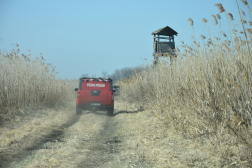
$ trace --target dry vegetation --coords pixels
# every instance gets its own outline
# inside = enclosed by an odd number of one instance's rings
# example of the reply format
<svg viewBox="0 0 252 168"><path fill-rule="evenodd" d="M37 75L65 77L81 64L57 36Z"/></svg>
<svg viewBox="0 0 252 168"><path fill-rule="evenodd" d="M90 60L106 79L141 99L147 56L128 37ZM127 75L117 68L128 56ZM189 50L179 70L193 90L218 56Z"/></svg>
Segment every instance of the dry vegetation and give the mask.
<svg viewBox="0 0 252 168"><path fill-rule="evenodd" d="M218 22L223 22L223 18L227 18L227 23L230 29L229 33L229 37L222 31L218 32L218 37L213 38L210 28L209 29L209 41L205 41L206 37L201 35L202 40L196 39L193 34L194 42L193 46L183 45L184 54L177 49L177 59L171 66L169 59L159 59L158 65L153 67L151 65L148 70L137 74L128 80L126 79L121 81L121 93L123 100L137 104L138 108L152 108L152 117L156 119L151 123L162 123L169 127L169 131L176 131L179 135L190 139L191 145L201 145L205 146L205 152L200 154L197 158L212 162L211 166L247 166L252 165L252 106L251 102L252 94L252 53L252 33L251 6L244 0L241 1L237 0L237 5L240 15L241 30L237 30L238 26L234 24L234 19L232 14L226 12L223 4L215 4L221 14L212 15L218 30ZM248 9L250 20L246 19L245 13L241 10L240 5L245 5ZM157 134L164 137L168 132L152 131L153 136ZM207 19L202 20L209 28ZM193 26L193 20L189 18L190 25ZM196 162L192 158L189 162ZM167 166L172 165L167 162ZM192 152L191 155L197 154ZM162 149L165 154L165 149Z"/></svg>
<svg viewBox="0 0 252 168"><path fill-rule="evenodd" d="M56 78L55 67L45 63L43 57L33 59L29 56L21 54L18 48L10 53L0 52L0 122L12 119L0 128L0 155L7 159L6 164L16 167L143 167L251 167L252 163L252 113L251 109L252 87L252 57L251 53L252 35L252 20L248 21L240 9L241 1L247 7L250 15L252 14L251 6L245 0L237 1L237 5L240 12L241 30L237 30L231 13L227 13L221 3L215 5L223 15L212 15L216 26L226 17L230 29L229 38L223 31L218 32L218 37L213 38L209 27L209 39L206 43L206 37L201 34L201 40L194 38L194 44L190 46L183 44L183 53L176 49L177 57L171 66L170 59L160 59L156 66L147 66L144 71L136 71L134 77L120 81L120 98L122 102L116 101L115 105L117 110L112 118L107 116L102 112L87 112L77 118L74 114L75 102L60 104L60 102L74 100L74 88L79 84L75 81L63 80ZM26 113L32 114L26 116L24 121L14 117L14 116ZM54 110L43 109L35 111L30 109L39 107L55 107ZM194 27L193 20L189 18L190 25ZM14 156L20 156L21 160L15 160ZM131 105L124 102L135 104L137 110ZM207 20L203 19L202 21L209 26Z"/></svg>
<svg viewBox="0 0 252 168"><path fill-rule="evenodd" d="M31 58L31 54L27 55L21 54L19 49L13 49L13 51L9 53L3 52L5 51L0 52L0 112L0 123L4 121L12 118L17 115L24 113L24 108L45 107L52 107L58 102L66 100L73 99L74 93L72 86L74 83L76 86L76 81L72 80L61 80L56 77L57 72L55 71L55 67L50 64L46 64L42 54L40 54L41 59L37 57L34 59ZM18 47L18 44L15 45Z"/></svg>

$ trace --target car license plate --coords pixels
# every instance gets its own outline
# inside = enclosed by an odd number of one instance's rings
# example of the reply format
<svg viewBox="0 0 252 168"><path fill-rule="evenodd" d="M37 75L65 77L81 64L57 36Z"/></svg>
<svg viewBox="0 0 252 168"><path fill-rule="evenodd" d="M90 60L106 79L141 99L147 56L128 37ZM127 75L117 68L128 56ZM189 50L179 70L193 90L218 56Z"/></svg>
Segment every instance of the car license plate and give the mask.
<svg viewBox="0 0 252 168"><path fill-rule="evenodd" d="M100 106L100 103L90 103L90 105L95 106Z"/></svg>

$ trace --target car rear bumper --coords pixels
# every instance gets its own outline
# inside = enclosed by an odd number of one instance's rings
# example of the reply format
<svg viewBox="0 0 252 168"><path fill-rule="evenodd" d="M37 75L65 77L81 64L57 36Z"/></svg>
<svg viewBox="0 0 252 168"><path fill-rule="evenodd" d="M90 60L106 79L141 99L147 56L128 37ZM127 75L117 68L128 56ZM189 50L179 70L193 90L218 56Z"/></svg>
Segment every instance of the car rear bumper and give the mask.
<svg viewBox="0 0 252 168"><path fill-rule="evenodd" d="M94 109L104 111L108 110L114 107L115 106L100 106L86 105L79 105L77 106L83 110L90 110Z"/></svg>

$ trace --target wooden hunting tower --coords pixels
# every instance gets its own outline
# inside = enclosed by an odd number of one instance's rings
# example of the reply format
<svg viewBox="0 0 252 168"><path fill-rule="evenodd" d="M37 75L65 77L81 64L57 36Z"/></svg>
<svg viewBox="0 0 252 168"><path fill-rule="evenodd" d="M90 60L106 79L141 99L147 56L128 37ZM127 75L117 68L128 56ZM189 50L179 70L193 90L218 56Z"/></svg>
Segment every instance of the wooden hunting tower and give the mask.
<svg viewBox="0 0 252 168"><path fill-rule="evenodd" d="M164 56L170 54L172 54L173 56L174 52L173 49L175 49L174 35L178 36L177 35L178 33L174 30L168 26L161 28L153 32L152 31L152 35L154 35L153 49L153 55L155 59L157 56Z"/></svg>

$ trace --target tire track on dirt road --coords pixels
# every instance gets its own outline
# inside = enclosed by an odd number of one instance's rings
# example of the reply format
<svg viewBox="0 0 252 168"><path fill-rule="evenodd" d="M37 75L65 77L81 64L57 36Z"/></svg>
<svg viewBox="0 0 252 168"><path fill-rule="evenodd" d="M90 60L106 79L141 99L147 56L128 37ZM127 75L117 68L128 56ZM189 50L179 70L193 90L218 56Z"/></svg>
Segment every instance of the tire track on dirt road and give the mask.
<svg viewBox="0 0 252 168"><path fill-rule="evenodd" d="M32 155L33 152L39 149L46 143L50 141L58 141L62 138L60 137L63 133L64 129L69 127L74 124L78 121L80 117L73 114L72 117L70 117L68 121L60 125L52 127L51 130L44 130L44 133L43 131L38 133L39 135L34 134L27 136L24 137L17 142L13 142L4 150L0 151L0 167L8 167L12 164L10 163L16 162L21 160L29 155Z"/></svg>
<svg viewBox="0 0 252 168"><path fill-rule="evenodd" d="M121 142L120 137L116 132L117 121L116 120L116 113L112 116L103 115L107 118L103 126L103 128L100 132L89 144L89 151L86 155L87 157L77 166L80 168L87 168L85 167L92 168L100 168L98 167L106 168L113 159L114 155L115 155L120 152L119 151L119 147ZM93 114L100 115L102 114L96 113Z"/></svg>
<svg viewBox="0 0 252 168"><path fill-rule="evenodd" d="M59 112L65 115L62 119L67 118L56 127L57 123L49 124L53 127L44 127L50 129L45 136L41 133L39 138L36 131L28 135L37 136L37 138L31 137L25 137L18 142L8 147L9 151L5 150L7 155L0 154L0 167L22 168L31 167L52 167L73 168L77 167L81 168L85 167L92 168L94 167L101 168L122 167L122 164L126 166L135 164L136 166L138 160L136 160L134 151L130 144L129 146L128 141L134 137L124 126L127 122L126 116L130 117L134 112L127 112L123 110L124 108L120 102L116 102L115 111L113 116L107 116L106 112L102 111L83 111L82 115L78 116L77 117L73 111L74 107L70 106ZM29 140L35 141L30 144ZM41 125L45 125L45 123L41 123ZM14 149L16 146L17 150Z"/></svg>

